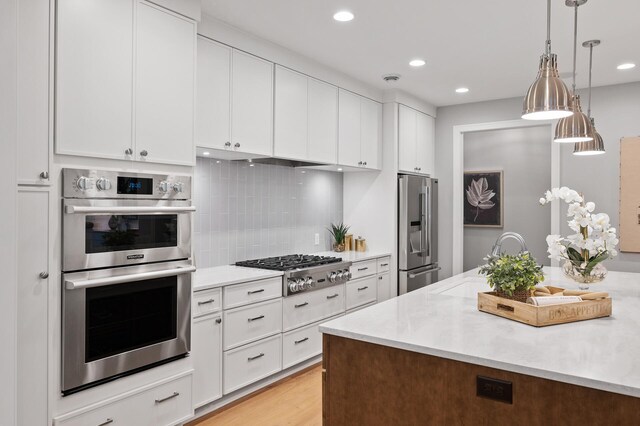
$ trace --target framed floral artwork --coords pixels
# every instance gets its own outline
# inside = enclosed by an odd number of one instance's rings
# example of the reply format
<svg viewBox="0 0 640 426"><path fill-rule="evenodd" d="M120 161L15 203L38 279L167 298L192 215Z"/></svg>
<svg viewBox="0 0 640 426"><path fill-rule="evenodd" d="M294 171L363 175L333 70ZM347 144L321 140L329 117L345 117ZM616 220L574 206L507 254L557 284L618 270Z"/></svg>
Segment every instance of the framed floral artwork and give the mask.
<svg viewBox="0 0 640 426"><path fill-rule="evenodd" d="M482 227L503 228L503 171L465 171L464 176L464 226L473 227Z"/></svg>

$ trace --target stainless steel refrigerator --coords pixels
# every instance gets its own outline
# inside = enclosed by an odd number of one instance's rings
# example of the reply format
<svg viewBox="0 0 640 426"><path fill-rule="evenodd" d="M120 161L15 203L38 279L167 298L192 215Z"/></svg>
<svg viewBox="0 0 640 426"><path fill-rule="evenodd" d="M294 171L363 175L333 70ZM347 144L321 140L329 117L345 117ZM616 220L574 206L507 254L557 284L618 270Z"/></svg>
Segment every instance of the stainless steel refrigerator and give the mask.
<svg viewBox="0 0 640 426"><path fill-rule="evenodd" d="M430 178L411 175L399 175L398 180L399 189L398 220L398 288L400 295L434 283L438 280L438 272L440 268L438 264L437 231L437 220L438 180Z"/></svg>

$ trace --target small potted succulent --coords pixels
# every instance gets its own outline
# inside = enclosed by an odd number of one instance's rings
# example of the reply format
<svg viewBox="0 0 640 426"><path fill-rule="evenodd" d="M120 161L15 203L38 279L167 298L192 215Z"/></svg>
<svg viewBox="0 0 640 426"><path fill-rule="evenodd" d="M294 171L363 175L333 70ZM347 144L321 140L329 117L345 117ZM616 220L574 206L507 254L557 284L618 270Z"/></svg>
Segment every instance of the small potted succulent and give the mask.
<svg viewBox="0 0 640 426"><path fill-rule="evenodd" d="M335 241L333 247L335 252L343 252L345 249L345 238L350 227L346 225L342 223L336 224L331 224L331 227L328 229Z"/></svg>
<svg viewBox="0 0 640 426"><path fill-rule="evenodd" d="M532 290L536 285L544 280L544 276L542 270L542 266L537 264L535 259L526 250L515 255L502 254L498 256L489 255L486 259L488 263L480 268L479 273L487 276L487 280L489 284L494 290L497 296L523 302L525 302L530 295Z"/></svg>

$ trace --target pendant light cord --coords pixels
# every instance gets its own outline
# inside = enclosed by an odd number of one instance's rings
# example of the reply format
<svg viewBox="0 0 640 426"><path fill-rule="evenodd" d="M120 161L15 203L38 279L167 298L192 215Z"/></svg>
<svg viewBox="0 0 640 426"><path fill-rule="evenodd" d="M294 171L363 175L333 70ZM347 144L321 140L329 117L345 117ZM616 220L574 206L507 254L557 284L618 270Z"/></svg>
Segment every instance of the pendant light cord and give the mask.
<svg viewBox="0 0 640 426"><path fill-rule="evenodd" d="M547 37L545 49L546 54L548 57L551 53L551 4L551 0L547 0Z"/></svg>
<svg viewBox="0 0 640 426"><path fill-rule="evenodd" d="M592 42L590 45L590 49L589 70L589 82L588 103L588 110L587 115L590 119L591 117L591 102L592 80L592 68L593 48L594 46Z"/></svg>
<svg viewBox="0 0 640 426"><path fill-rule="evenodd" d="M577 50L577 34L578 12L578 4L577 0L576 0L574 8L574 39L573 62L573 78L572 87L574 97L576 94L576 72Z"/></svg>

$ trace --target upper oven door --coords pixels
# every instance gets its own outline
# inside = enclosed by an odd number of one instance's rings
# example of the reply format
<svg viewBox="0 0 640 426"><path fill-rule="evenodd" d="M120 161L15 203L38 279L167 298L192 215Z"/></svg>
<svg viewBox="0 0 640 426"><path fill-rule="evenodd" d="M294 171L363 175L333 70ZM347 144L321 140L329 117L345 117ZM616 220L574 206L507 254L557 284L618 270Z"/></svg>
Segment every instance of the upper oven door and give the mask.
<svg viewBox="0 0 640 426"><path fill-rule="evenodd" d="M149 200L92 200L66 199L63 203L63 271L71 271L182 259L191 258L191 213L196 210L189 201Z"/></svg>

